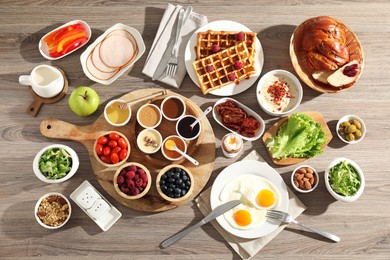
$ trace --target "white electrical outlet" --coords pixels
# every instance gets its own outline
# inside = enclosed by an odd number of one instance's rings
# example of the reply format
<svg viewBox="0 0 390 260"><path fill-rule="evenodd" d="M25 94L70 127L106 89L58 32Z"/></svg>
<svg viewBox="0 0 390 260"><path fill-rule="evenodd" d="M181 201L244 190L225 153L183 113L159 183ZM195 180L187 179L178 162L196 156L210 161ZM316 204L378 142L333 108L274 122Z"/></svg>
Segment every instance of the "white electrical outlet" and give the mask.
<svg viewBox="0 0 390 260"><path fill-rule="evenodd" d="M82 207L87 210L91 208L98 199L101 199L101 197L92 187L88 187L84 189L76 198L77 203Z"/></svg>
<svg viewBox="0 0 390 260"><path fill-rule="evenodd" d="M106 201L102 199L97 199L99 200L96 200L92 207L89 209L87 211L93 219L97 220L102 217L109 212L111 207L110 207Z"/></svg>

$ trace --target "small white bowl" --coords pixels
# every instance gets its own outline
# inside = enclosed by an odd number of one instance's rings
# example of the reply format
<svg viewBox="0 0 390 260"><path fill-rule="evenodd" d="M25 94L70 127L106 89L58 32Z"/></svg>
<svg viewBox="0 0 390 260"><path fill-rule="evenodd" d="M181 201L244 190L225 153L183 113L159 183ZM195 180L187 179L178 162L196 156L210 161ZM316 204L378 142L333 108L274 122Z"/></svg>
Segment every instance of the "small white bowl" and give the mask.
<svg viewBox="0 0 390 260"><path fill-rule="evenodd" d="M182 98L181 98L178 96L167 96L162 102L160 107L163 117L169 121L175 121L179 119L183 116L185 115L186 109L186 105ZM181 114L174 118L168 116L164 111L164 107L167 102L172 99L175 99L179 101L182 105L183 106L183 110Z"/></svg>
<svg viewBox="0 0 390 260"><path fill-rule="evenodd" d="M51 31L42 37L39 43L38 47L40 52L42 56L49 60L57 60L69 55L70 54L76 51L86 45L90 39L92 34L92 32L89 25L85 22L81 20L73 20ZM59 30L63 28L78 23L80 23L85 30L86 32L86 36L88 37L87 41L75 49L59 57L51 57L49 53L49 49L44 39L49 35L55 31Z"/></svg>
<svg viewBox="0 0 390 260"><path fill-rule="evenodd" d="M336 131L339 138L344 142L350 144L354 144L360 142L365 136L366 132L366 128L365 124L363 120L357 116L353 115L346 115L339 119L336 126ZM347 139L340 135L339 131L340 125L344 122L349 121L352 120L357 120L361 125L361 130L360 128L361 133L361 137L352 141L348 141Z"/></svg>
<svg viewBox="0 0 390 260"><path fill-rule="evenodd" d="M138 134L137 139L137 145L140 150L144 153L147 154L151 154L155 153L161 148L162 142L163 141L162 138L161 134L156 130L154 129L144 129ZM142 145L141 143L146 141L143 140L143 138L147 135L144 135L148 133L152 133L151 134L157 137L156 144L158 145L151 150L145 150Z"/></svg>
<svg viewBox="0 0 390 260"><path fill-rule="evenodd" d="M308 165L302 165L294 169L294 170L291 175L291 183L294 189L299 192L304 193L308 193L312 191L318 186L319 182L319 176L317 171L312 167ZM311 189L307 190L302 189L298 187L294 184L294 176L297 172L297 171L302 168L309 168L314 172L312 173L315 177L315 183L313 184Z"/></svg>
<svg viewBox="0 0 390 260"><path fill-rule="evenodd" d="M73 149L68 146L60 144L52 144L54 145L49 145L43 148L38 152L33 161L33 170L36 176L42 181L48 183L60 183L65 181L69 179L75 174L78 169L79 165L79 159L77 154ZM50 149L53 148L61 148L66 150L70 155L72 159L72 166L70 172L68 172L66 176L60 179L49 179L45 176L43 174L40 169L39 164L40 159L43 154L46 150Z"/></svg>
<svg viewBox="0 0 390 260"><path fill-rule="evenodd" d="M70 218L71 216L71 206L70 202L65 196L60 193L55 192L51 192L42 196L37 202L34 210L34 214L37 221L42 227L49 229L56 229L60 228L66 224ZM59 196L63 198L65 200L69 207L68 208L68 216L67 218L61 225L57 226L51 226L44 224L38 216L37 214L39 207L41 203L46 197L52 196L54 195Z"/></svg>
<svg viewBox="0 0 390 260"><path fill-rule="evenodd" d="M104 111L104 116L106 120L110 125L117 126L122 126L126 125L129 121L131 117L132 113L132 111L130 107L128 105L125 110L122 111L125 111L126 109L129 113L128 117L122 122L120 123L115 123L111 121L110 120L108 117L107 110L110 106L117 102L118 103L118 107L117 110L120 111L119 104L126 101L124 101L119 99L115 99L106 104Z"/></svg>
<svg viewBox="0 0 390 260"><path fill-rule="evenodd" d="M138 109L136 117L137 118L137 122L144 128L150 129L151 128L155 128L160 125L160 124L162 120L162 115L161 111L159 107L153 104L148 103L143 105ZM150 126L143 124L141 120L140 119L141 113L144 108L145 110L145 107L153 107L157 112L158 110L158 121L155 125L151 126Z"/></svg>
<svg viewBox="0 0 390 260"><path fill-rule="evenodd" d="M202 130L201 123L202 122L200 122L194 126L194 127L191 132L190 124L192 124L197 119L195 116L191 115L184 115L177 121L176 126L176 132L179 136L185 140L193 140L197 138L200 134ZM184 135L186 131L192 134L197 128L198 130L195 135L191 136L188 137ZM182 123L185 121L182 121L187 119L190 118L192 121L188 124ZM181 123L183 127L179 128L179 126Z"/></svg>
<svg viewBox="0 0 390 260"><path fill-rule="evenodd" d="M274 70L269 72L262 76L257 85L256 94L258 102L262 110L266 113L272 116L279 116L287 114L292 112L298 107L301 102L303 95L303 90L300 82L295 75L287 71L283 70ZM290 95L293 96L287 106L280 111L277 110L277 106L273 107L272 101L270 101L271 97L266 94L268 87L273 84L274 80L286 83L290 90Z"/></svg>
<svg viewBox="0 0 390 260"><path fill-rule="evenodd" d="M324 175L326 187L330 194L336 199L343 202L353 202L357 200L362 194L364 190L365 184L365 180L363 172L361 168L353 161L349 159L342 157L333 160L329 165L325 171ZM329 181L330 169L342 161L345 161L355 168L359 176L360 180L360 186L356 193L352 196L344 196L337 193L331 188Z"/></svg>
<svg viewBox="0 0 390 260"><path fill-rule="evenodd" d="M183 138L182 138L179 136L175 135L171 135L171 136L166 137L163 142L161 147L161 151L164 157L169 160L172 161L177 161L183 158L185 156L181 155L180 157L176 158L172 158L167 155L164 150L165 149L164 147L167 140L173 138L171 137L175 137L181 140L184 145L184 151L182 152L186 153L187 151L187 145Z"/></svg>

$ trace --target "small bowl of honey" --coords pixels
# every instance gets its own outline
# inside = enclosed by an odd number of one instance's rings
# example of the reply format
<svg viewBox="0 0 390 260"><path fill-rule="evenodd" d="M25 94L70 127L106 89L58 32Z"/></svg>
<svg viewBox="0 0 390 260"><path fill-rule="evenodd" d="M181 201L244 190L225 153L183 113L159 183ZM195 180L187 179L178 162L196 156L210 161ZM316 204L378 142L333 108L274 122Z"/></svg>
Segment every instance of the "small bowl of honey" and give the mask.
<svg viewBox="0 0 390 260"><path fill-rule="evenodd" d="M172 161L177 161L183 158L183 155L178 152L174 150L168 149L165 144L169 141L173 141L176 147L184 153L186 153L187 149L187 145L183 138L180 137L176 135L172 135L165 138L161 146L161 150L164 157L169 160Z"/></svg>
<svg viewBox="0 0 390 260"><path fill-rule="evenodd" d="M132 113L131 109L128 105L125 109L121 109L120 106L121 103L126 102L120 99L116 99L111 101L105 106L104 112L104 116L106 120L110 125L117 126L122 126L126 125L129 121L131 117Z"/></svg>

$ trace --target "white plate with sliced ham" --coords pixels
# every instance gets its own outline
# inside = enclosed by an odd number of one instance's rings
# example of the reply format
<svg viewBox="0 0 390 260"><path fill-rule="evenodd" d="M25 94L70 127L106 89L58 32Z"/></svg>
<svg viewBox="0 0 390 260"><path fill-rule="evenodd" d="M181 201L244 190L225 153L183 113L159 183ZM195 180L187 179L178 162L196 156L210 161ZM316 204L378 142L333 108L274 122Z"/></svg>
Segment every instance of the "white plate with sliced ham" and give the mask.
<svg viewBox="0 0 390 260"><path fill-rule="evenodd" d="M142 56L145 51L145 45L141 34L135 29L120 23L118 23L108 29L91 44L82 54L80 58L83 70L87 77L94 81L105 85L109 85L113 82L126 71Z"/></svg>

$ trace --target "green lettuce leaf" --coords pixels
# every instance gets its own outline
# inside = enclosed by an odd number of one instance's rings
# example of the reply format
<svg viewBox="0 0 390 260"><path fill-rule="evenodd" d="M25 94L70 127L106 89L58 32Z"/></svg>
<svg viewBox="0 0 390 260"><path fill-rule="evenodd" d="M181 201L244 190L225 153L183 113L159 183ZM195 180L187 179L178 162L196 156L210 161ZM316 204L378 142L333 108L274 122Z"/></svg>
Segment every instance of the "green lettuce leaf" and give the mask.
<svg viewBox="0 0 390 260"><path fill-rule="evenodd" d="M287 123L281 126L278 130L277 135L271 137L266 140L266 147L270 150L272 157L277 159L290 158L310 158L322 153L323 152L321 148L326 142L326 138L325 134L322 130L321 124L318 123L303 113L295 113L288 118Z"/></svg>
<svg viewBox="0 0 390 260"><path fill-rule="evenodd" d="M350 164L345 161L341 161L330 169L329 174L329 183L332 189L337 193L344 196L353 196L357 192L360 187L361 183L359 176L355 168Z"/></svg>
<svg viewBox="0 0 390 260"><path fill-rule="evenodd" d="M61 148L50 148L45 151L40 158L39 163L39 168L42 173L46 178L55 180L56 179L60 179L66 176L70 172L72 165L72 159L69 153L65 149Z"/></svg>

